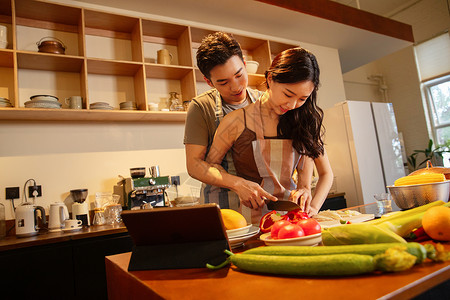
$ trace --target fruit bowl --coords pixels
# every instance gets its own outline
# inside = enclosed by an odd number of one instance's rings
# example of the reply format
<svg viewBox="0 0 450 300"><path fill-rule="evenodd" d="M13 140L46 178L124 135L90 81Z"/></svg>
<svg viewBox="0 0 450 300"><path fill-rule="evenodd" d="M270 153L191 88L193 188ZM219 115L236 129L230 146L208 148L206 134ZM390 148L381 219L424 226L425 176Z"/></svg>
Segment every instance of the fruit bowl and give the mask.
<svg viewBox="0 0 450 300"><path fill-rule="evenodd" d="M322 236L321 233L314 234L306 236L296 238L282 239L274 239L272 238L270 233L265 233L260 236L260 240L264 242L267 246L315 246L319 244L322 240Z"/></svg>
<svg viewBox="0 0 450 300"><path fill-rule="evenodd" d="M236 229L226 230L226 232L229 238L232 237L240 236L245 234L249 232L249 231L252 226L251 224L244 227L238 228Z"/></svg>

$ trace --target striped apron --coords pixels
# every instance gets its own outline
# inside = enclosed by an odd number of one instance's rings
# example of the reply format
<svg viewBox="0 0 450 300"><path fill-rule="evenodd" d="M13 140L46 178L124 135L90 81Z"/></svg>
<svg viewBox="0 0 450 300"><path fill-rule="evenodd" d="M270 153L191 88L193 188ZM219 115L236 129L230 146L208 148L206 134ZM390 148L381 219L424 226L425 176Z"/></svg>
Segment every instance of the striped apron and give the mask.
<svg viewBox="0 0 450 300"><path fill-rule="evenodd" d="M264 139L263 125L261 113L261 100L258 100L255 104L252 117L246 122L253 122L253 127L255 130L256 140L252 142L254 157L259 173L263 180L261 186L269 193L281 200L288 200L290 195L290 191L296 187L292 177L300 159L300 155L292 146L292 140L286 139ZM266 205L258 209L243 208L243 212L244 216L248 214L246 211L250 210L251 218L253 224L259 224L260 218L269 211Z"/></svg>

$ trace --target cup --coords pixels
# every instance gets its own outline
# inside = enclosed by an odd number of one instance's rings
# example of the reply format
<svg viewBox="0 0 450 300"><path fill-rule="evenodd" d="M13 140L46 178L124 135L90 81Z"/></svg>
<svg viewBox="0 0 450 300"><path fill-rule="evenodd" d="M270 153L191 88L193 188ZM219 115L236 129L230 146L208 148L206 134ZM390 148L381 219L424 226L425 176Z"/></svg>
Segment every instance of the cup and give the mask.
<svg viewBox="0 0 450 300"><path fill-rule="evenodd" d="M392 200L391 195L387 193L381 193L379 194L375 194L374 197L376 201L377 205L377 211L376 216L379 217L387 213L392 212L392 203L391 205Z"/></svg>
<svg viewBox="0 0 450 300"><path fill-rule="evenodd" d="M68 219L64 221L65 227L65 229L70 229L77 228L81 227L82 223L82 220L81 220Z"/></svg>
<svg viewBox="0 0 450 300"><path fill-rule="evenodd" d="M65 103L69 106L70 109L82 109L82 97L80 96L72 96L70 97L65 99Z"/></svg>
<svg viewBox="0 0 450 300"><path fill-rule="evenodd" d="M148 105L149 111L158 111L158 104L156 103L149 103Z"/></svg>
<svg viewBox="0 0 450 300"><path fill-rule="evenodd" d="M173 58L172 54L166 49L162 49L158 51L157 52L157 60L158 64L167 64L167 65L171 64L171 62Z"/></svg>

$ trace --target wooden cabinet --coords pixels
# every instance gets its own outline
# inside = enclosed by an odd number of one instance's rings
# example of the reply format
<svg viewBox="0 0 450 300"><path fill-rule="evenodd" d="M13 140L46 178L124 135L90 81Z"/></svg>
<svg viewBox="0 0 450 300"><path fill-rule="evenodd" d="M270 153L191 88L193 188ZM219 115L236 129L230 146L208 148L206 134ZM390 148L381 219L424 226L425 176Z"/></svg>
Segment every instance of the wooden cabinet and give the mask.
<svg viewBox="0 0 450 300"><path fill-rule="evenodd" d="M107 299L107 293L105 263L105 256L132 251L133 242L127 232L96 237L78 239L4 251L0 251L0 263L3 276L0 285L2 299Z"/></svg>
<svg viewBox="0 0 450 300"><path fill-rule="evenodd" d="M6 49L0 49L0 97L8 98L13 105L12 109L0 107L0 119L19 120L98 121L161 121L184 122L186 112L149 111L148 107L150 103L158 103L162 109L171 91L179 92L181 100L188 101L201 92L200 86L205 84L202 75L196 66L195 53L204 36L213 32L212 30L110 13L77 7L30 0L0 0L0 24L7 26L9 43ZM256 60L260 63L257 74L249 74L249 86L263 90L264 72L269 66L275 54L297 45L277 42L240 35L234 35L241 45L247 60ZM24 104L31 95L48 94L56 96L63 105L61 109L35 108L25 108ZM38 44L45 36L60 39L66 48L65 54L58 54L38 52ZM64 99L74 95L81 95L83 99L83 110L68 110ZM157 51L161 49L168 49L172 56L171 65L157 64ZM119 110L119 104L124 101L136 101L137 111L127 111ZM92 110L89 105L95 102L106 102L116 110Z"/></svg>

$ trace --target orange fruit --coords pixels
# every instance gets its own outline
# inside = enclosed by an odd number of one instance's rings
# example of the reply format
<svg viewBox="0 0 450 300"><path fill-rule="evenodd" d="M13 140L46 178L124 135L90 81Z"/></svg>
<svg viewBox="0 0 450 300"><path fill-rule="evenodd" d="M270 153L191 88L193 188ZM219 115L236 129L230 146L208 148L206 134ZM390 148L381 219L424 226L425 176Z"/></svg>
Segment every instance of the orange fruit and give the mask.
<svg viewBox="0 0 450 300"><path fill-rule="evenodd" d="M238 212L231 209L221 209L222 220L223 220L226 231L227 230L235 229L240 228L247 226L247 222L243 215Z"/></svg>
<svg viewBox="0 0 450 300"><path fill-rule="evenodd" d="M432 239L440 241L450 241L450 207L440 206L436 206L428 209L424 214L422 220L422 225L425 231Z"/></svg>

